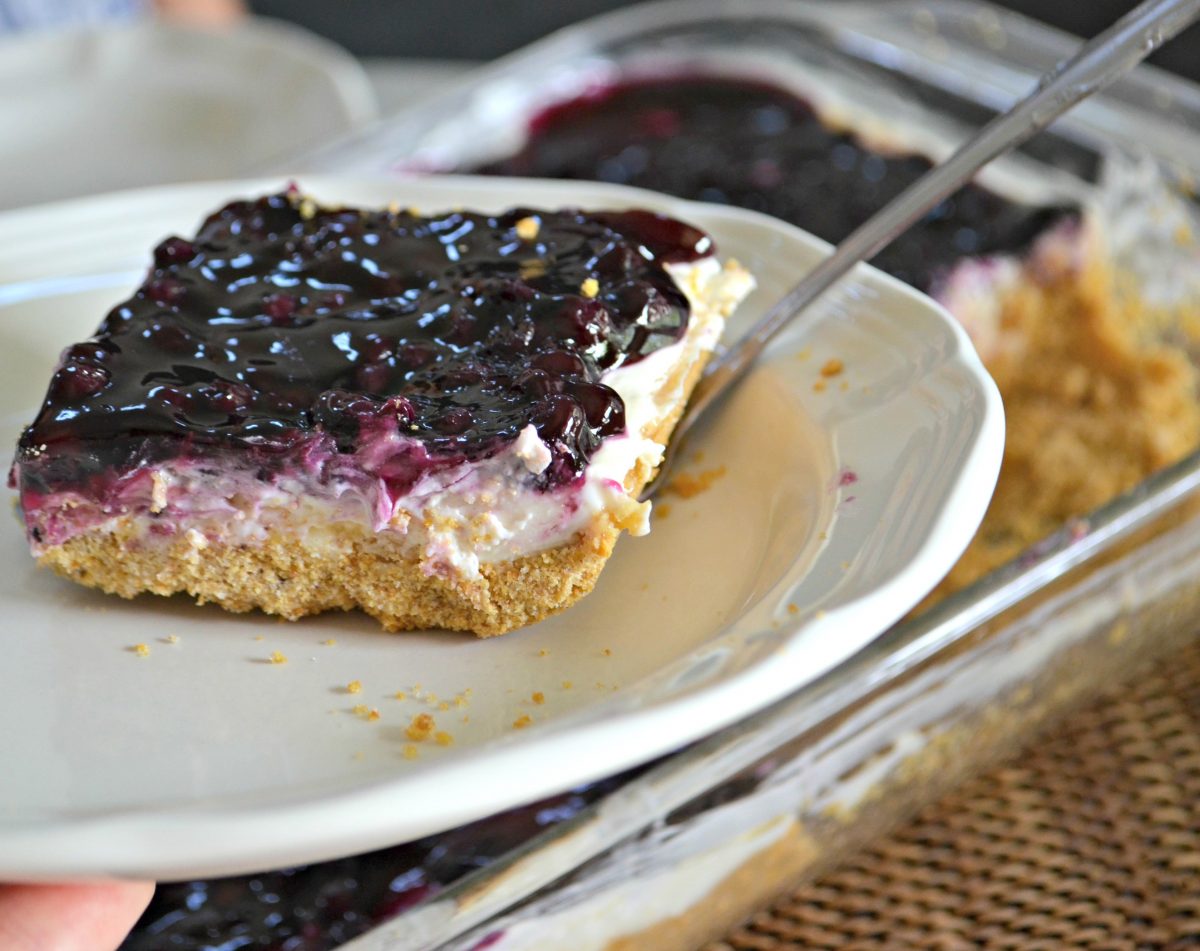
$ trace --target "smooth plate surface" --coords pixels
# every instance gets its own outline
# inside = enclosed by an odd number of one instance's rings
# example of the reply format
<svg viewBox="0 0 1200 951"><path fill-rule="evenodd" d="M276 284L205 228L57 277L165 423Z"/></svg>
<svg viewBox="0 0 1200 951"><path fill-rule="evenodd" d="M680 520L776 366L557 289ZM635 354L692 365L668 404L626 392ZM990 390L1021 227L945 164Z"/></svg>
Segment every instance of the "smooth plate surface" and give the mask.
<svg viewBox="0 0 1200 951"><path fill-rule="evenodd" d="M815 327L786 334L718 416L691 439L685 472L725 471L698 497L664 497L649 537L622 540L593 595L558 617L494 640L444 633L383 634L364 616L334 613L292 624L149 596L129 602L81 588L33 567L17 519L0 524L0 714L7 726L0 740L0 877L59 878L91 873L176 877L221 874L333 857L431 833L647 760L725 725L800 686L854 652L908 610L952 564L979 523L999 465L1003 424L998 396L958 326L936 304L865 266L825 300ZM59 350L93 331L106 309L136 286L154 244L168 232L190 233L206 213L232 198L278 189L281 179L156 188L0 215L0 233L21 238L0 247L0 442L10 447L41 397ZM722 257L737 257L756 274L760 287L737 314L728 334L735 337L827 249L820 241L766 216L593 184L443 177L412 180L308 177L300 183L320 201L375 205L396 201L430 211L460 205L495 211L513 205L650 206L691 221L714 233ZM418 713L430 712L453 745L420 744L418 758L405 758L405 726ZM353 713L358 703L380 710L375 723ZM819 369L836 357L843 373L825 379Z"/></svg>
<svg viewBox="0 0 1200 951"><path fill-rule="evenodd" d="M250 18L225 30L173 28L153 21L65 31L54 30L0 38L0 90L10 91L0 96L0 209L129 187L243 175L302 149L316 147L376 117L375 98L363 68L345 50L294 25Z"/></svg>

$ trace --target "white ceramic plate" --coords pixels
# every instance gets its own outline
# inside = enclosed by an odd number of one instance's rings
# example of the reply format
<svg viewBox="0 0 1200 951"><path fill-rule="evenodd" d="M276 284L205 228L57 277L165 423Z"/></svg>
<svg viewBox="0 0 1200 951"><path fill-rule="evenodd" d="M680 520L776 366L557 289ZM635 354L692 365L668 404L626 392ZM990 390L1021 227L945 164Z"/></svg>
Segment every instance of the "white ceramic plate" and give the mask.
<svg viewBox="0 0 1200 951"><path fill-rule="evenodd" d="M374 93L363 69L345 50L292 24L251 18L223 30L184 29L150 21L67 31L54 30L0 38L0 99L0 209L128 187L240 176L343 135L376 116Z"/></svg>
<svg viewBox="0 0 1200 951"><path fill-rule="evenodd" d="M807 682L873 639L928 591L961 552L981 518L998 469L1003 427L999 397L958 326L933 302L865 266L826 302L818 325L782 338L729 404L689 445L692 472L726 467L707 492L688 500L672 498L647 539L623 539L593 594L561 616L494 640L444 633L384 634L362 615L332 614L292 624L152 596L129 602L90 591L33 568L15 518L0 530L0 764L0 878L112 874L169 877L221 874L333 857L431 833L640 763L730 723ZM137 284L151 247L168 232L190 233L204 214L231 198L280 188L277 180L149 189L0 216L0 233L21 237L0 249L0 444L10 446L40 400L59 349L90 334L106 310ZM827 249L820 241L765 216L600 185L472 178L411 180L308 178L302 182L319 200L376 205L395 200L429 210L461 205L495 211L511 205L651 206L699 224L715 235L722 255L738 257L756 273L760 285L730 328L736 335ZM421 744L419 758L405 759L405 727L417 712L431 712L454 745ZM819 368L835 357L846 369L826 380ZM359 702L380 710L376 723L354 714ZM287 655L286 665L266 662L273 650Z"/></svg>

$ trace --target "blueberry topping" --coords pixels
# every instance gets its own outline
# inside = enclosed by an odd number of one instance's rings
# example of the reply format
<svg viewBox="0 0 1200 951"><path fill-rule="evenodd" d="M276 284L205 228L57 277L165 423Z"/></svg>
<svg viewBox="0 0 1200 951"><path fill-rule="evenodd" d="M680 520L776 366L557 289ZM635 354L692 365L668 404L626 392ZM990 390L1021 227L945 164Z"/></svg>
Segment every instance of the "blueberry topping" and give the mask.
<svg viewBox="0 0 1200 951"><path fill-rule="evenodd" d="M539 476L539 488L551 488L576 479L603 438L624 431L624 408L619 394L599 381L606 371L628 364L680 339L688 324L688 303L663 266L712 253L707 235L678 221L641 211L594 213L518 209L495 217L459 211L436 216L317 207L294 191L228 205L208 218L193 239L169 237L155 249L153 267L136 294L110 311L95 337L66 351L36 421L22 434L23 487L46 491L180 453L202 456L229 450L252 453L253 463L268 472L288 462L278 457L307 438L332 439L339 453L354 453L368 437L389 432L421 444L390 470L413 480L425 469L479 459L503 450L531 423L550 449L554 463ZM536 238L526 241L518 223L536 217ZM40 449L70 445L72 459Z"/></svg>
<svg viewBox="0 0 1200 951"><path fill-rule="evenodd" d="M832 130L821 122L810 103L781 88L753 80L685 75L623 82L550 107L531 120L528 143L514 155L472 170L488 174L603 181L639 186L691 199L735 205L771 214L836 243L932 166L920 155L874 152L852 133ZM962 256L1022 251L1053 222L1074 212L1063 208L1036 208L1011 202L978 185L967 185L877 257L874 264L927 291ZM624 249L614 249L596 269L599 277L611 259L619 273Z"/></svg>

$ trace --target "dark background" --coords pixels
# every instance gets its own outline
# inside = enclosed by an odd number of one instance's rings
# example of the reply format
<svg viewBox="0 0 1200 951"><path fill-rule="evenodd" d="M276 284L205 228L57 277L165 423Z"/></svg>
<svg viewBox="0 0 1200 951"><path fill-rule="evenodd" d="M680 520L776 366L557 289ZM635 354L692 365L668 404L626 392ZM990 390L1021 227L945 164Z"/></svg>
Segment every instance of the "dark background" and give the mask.
<svg viewBox="0 0 1200 951"><path fill-rule="evenodd" d="M248 0L254 12L292 20L332 39L359 55L479 60L491 59L515 49L559 27L596 14L631 4L627 0L406 0ZM1136 5L1132 0L1000 0L999 4L1078 35L1092 36ZM1200 27L1193 27L1187 34L1154 55L1150 61L1200 81Z"/></svg>

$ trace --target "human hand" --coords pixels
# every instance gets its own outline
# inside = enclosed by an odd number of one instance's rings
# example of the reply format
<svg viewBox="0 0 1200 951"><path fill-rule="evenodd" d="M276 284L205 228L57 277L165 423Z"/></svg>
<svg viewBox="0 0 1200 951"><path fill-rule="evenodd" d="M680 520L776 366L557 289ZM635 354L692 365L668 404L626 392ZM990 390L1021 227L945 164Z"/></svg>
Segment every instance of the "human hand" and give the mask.
<svg viewBox="0 0 1200 951"><path fill-rule="evenodd" d="M0 948L4 951L115 951L147 905L153 892L153 884L145 882L104 882L86 884L0 885Z"/></svg>
<svg viewBox="0 0 1200 951"><path fill-rule="evenodd" d="M246 15L246 6L244 0L154 0L153 6L156 12L166 20L196 26L218 26L233 23Z"/></svg>

